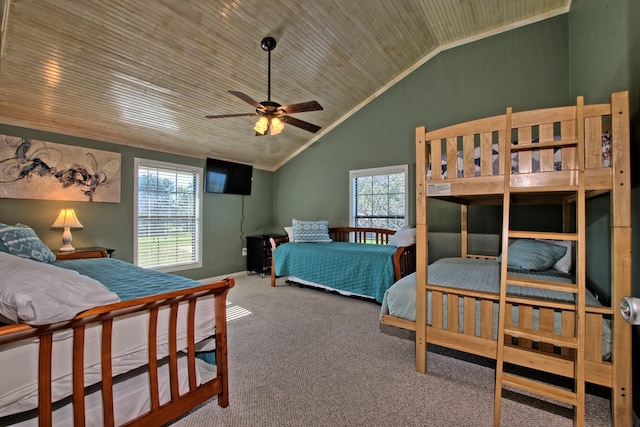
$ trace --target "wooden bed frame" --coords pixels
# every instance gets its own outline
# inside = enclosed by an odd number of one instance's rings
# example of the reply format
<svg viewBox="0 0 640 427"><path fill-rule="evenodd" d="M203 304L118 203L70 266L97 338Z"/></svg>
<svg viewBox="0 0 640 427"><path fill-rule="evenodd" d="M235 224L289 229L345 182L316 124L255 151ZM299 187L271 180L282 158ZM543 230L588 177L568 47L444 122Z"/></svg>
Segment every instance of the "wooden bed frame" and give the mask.
<svg viewBox="0 0 640 427"><path fill-rule="evenodd" d="M513 203L545 204L561 203L563 207L565 231L568 232L570 204L577 201L568 199L565 190L577 181L577 145L584 144L584 180L586 198L609 192L611 199L611 307L586 306L585 340L584 380L611 388L612 418L615 425L632 426L631 326L622 319L616 304L624 297L631 294L631 184L628 92L613 93L609 104L582 105L582 99L574 106L512 113L510 109L503 115L473 121L429 132L423 127L416 128L417 201L416 323L383 314L382 323L416 331L416 371L424 373L427 367L427 344L433 344L494 359L497 354L497 343L492 337L493 305L500 295L469 291L428 284L428 230L427 209L430 196L455 202L462 205L462 257L478 257L467 253L467 204L502 204L505 176L509 176ZM532 368L568 377L574 377L574 362L572 358L550 360L544 357L545 349L531 351L531 341L521 340L517 345L504 347L505 358L526 357ZM520 151L520 170L516 173L504 174L506 144L516 138L521 146L532 146L522 141L533 141L532 128L539 134L539 172L530 168L531 152ZM449 303L447 327L443 327L440 310L435 302L432 315L435 320L427 326L427 291L431 292L432 301L440 301L447 294ZM612 361L604 361L602 354L602 318L610 319L612 326ZM446 156L448 165L456 165L459 149L463 154L463 177L451 172L444 178L440 169L440 159ZM611 131L611 167L602 167L602 133L604 128ZM458 298L464 298L464 318L463 333L458 332ZM497 142L500 160L498 174L494 174L492 163L492 148ZM475 334L475 300L481 304L480 337ZM562 171L554 170L554 150L560 147L562 154ZM480 170L474 172L474 150L480 153ZM556 141L553 128L561 128L562 140ZM427 174L431 158L438 167L432 168L429 180ZM586 260L583 251L576 262L584 266ZM584 117L584 127L578 125L576 117ZM505 125L507 115L511 120L511 127Z"/></svg>
<svg viewBox="0 0 640 427"><path fill-rule="evenodd" d="M377 228L353 227L334 227L329 229L329 236L333 241L344 242L387 244L391 236L395 234L396 230L383 229ZM415 271L416 265L416 245L402 247L398 247L394 255L393 262L395 281ZM275 250L278 245L289 241L288 237L279 237L277 238L270 238L271 250ZM271 286L275 288L277 276L275 274L275 261L272 257L271 274Z"/></svg>
<svg viewBox="0 0 640 427"><path fill-rule="evenodd" d="M114 403L112 369L111 363L112 325L118 317L140 312L148 313L149 330L148 343L149 388L151 407L149 412L125 424L131 426L161 425L178 417L204 401L217 395L220 407L227 407L229 403L228 384L226 310L226 294L235 283L232 277L218 282L94 308L81 313L72 320L50 325L34 327L24 324L9 325L0 328L0 351L4 345L27 339L37 339L39 344L38 389L38 422L41 427L52 426L52 373L53 333L70 330L73 334L73 392L72 396L74 425L85 426L84 354L85 350L84 340L85 330L89 325L97 323L102 326L101 364L103 417L105 426L114 426ZM215 298L215 345L217 374L214 378L197 386L196 377L196 353L194 339L194 324L196 300L211 295ZM161 405L159 398L157 344L156 334L159 308L170 306L169 347L170 401ZM178 305L181 301L188 304L188 311L185 317L188 344L187 357L189 391L180 396L178 381L178 360L176 342L178 326Z"/></svg>

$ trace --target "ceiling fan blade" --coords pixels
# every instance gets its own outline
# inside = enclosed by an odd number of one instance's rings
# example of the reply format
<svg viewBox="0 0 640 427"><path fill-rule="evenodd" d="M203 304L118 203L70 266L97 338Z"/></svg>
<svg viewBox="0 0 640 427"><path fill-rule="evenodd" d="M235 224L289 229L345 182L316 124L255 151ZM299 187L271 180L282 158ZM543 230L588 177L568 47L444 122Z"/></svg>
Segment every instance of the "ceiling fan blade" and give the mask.
<svg viewBox="0 0 640 427"><path fill-rule="evenodd" d="M323 108L318 102L314 100L315 101L310 101L301 103L282 106L278 109L284 110L286 114L290 114L303 112L323 110Z"/></svg>
<svg viewBox="0 0 640 427"><path fill-rule="evenodd" d="M241 92L235 91L230 91L228 92L232 94L251 105L257 109L260 109L265 110L264 106L247 95Z"/></svg>
<svg viewBox="0 0 640 427"><path fill-rule="evenodd" d="M321 129L321 127L308 122L297 119L290 116L280 116L280 120L291 125L295 126L307 131L314 133Z"/></svg>
<svg viewBox="0 0 640 427"><path fill-rule="evenodd" d="M260 115L257 113L241 113L237 114L233 114L215 115L208 115L204 117L206 118L223 118L236 117L251 116L255 116Z"/></svg>

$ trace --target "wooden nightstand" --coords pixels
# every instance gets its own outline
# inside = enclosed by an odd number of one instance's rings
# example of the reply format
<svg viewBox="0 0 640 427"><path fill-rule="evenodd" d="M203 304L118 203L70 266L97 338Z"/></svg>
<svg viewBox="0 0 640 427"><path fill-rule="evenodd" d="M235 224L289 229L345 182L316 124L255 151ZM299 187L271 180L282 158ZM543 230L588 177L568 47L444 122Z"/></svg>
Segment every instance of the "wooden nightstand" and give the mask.
<svg viewBox="0 0 640 427"><path fill-rule="evenodd" d="M76 259L93 258L110 257L115 250L101 247L88 247L84 248L77 248L73 251L63 252L58 250L54 250L55 255L57 260L65 260Z"/></svg>

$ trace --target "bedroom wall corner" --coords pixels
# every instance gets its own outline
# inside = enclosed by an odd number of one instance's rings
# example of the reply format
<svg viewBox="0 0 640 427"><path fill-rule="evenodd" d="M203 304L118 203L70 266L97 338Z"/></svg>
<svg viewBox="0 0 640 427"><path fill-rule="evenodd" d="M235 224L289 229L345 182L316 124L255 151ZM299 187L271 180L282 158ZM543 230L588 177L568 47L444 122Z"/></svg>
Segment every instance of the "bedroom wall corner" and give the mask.
<svg viewBox="0 0 640 427"><path fill-rule="evenodd" d="M640 239L636 238L640 229L640 156L640 81L637 77L640 73L640 30L636 20L640 15L640 2L633 0L602 1L598 0L573 0L571 4L570 17L570 48L571 90L572 96L584 95L587 102L605 102L613 91L630 90L631 138L631 170L635 171L632 177L632 268L633 296L640 296ZM635 369L633 375L634 410L637 418L640 409L640 369ZM633 327L633 360L640 358L640 327Z"/></svg>

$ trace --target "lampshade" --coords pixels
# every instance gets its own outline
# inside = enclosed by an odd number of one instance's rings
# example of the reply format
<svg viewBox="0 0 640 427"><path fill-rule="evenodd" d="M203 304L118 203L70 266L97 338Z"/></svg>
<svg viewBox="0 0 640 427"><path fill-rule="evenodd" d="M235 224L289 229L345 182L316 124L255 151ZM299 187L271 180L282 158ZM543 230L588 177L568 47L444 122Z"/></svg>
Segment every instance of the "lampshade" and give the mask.
<svg viewBox="0 0 640 427"><path fill-rule="evenodd" d="M269 121L266 117L262 116L256 123L254 127L254 130L258 133L262 135L264 135L267 130L269 125Z"/></svg>
<svg viewBox="0 0 640 427"><path fill-rule="evenodd" d="M83 226L80 222L76 216L74 209L61 209L61 210L57 218L54 222L51 227L54 228L63 228L67 227L72 228L83 228Z"/></svg>
<svg viewBox="0 0 640 427"><path fill-rule="evenodd" d="M280 133L284 129L284 125L280 119L276 117L275 117L271 119L271 135L276 135Z"/></svg>
<svg viewBox="0 0 640 427"><path fill-rule="evenodd" d="M59 250L64 252L73 251L76 249L71 245L72 237L70 228L83 228L83 225L81 224L76 216L74 209L61 209L61 210L57 218L54 222L51 227L54 228L62 228L64 229L62 237L63 242L63 246Z"/></svg>
<svg viewBox="0 0 640 427"><path fill-rule="evenodd" d="M268 132L271 135L276 135L280 133L284 129L284 125L281 120L277 117L269 117L263 116L255 123L254 129L258 134L263 135Z"/></svg>

